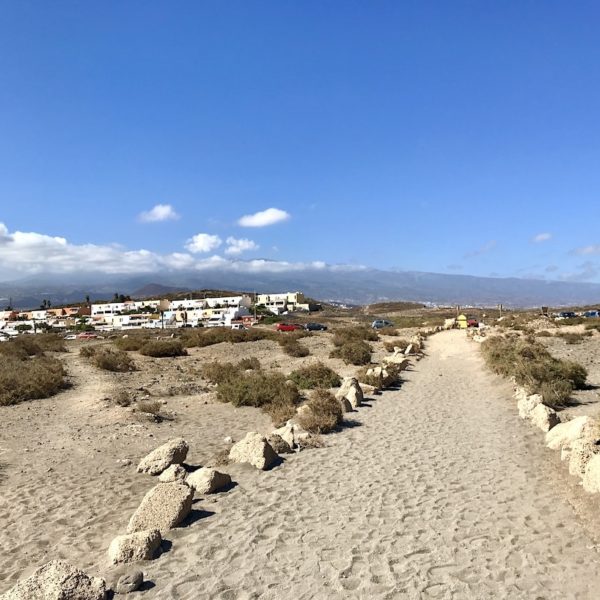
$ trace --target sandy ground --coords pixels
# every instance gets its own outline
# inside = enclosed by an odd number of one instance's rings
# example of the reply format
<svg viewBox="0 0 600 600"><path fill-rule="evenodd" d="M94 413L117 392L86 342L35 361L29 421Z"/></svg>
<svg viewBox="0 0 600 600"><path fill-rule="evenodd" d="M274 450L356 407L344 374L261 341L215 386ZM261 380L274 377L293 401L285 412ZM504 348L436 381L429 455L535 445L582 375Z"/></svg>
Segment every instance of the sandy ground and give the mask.
<svg viewBox="0 0 600 600"><path fill-rule="evenodd" d="M543 447L543 435L518 418L509 384L487 373L475 345L462 332L454 331L432 336L427 345L428 356L407 373L403 387L377 397L351 416L350 427L326 438L326 447L288 457L282 466L265 473L240 466L227 467L237 485L229 492L198 500L190 521L167 536L172 545L159 559L142 565L151 585L138 597L167 599L396 598L595 598L600 584L596 498L585 494L553 453ZM9 425L0 431L1 494L0 499L0 592L7 590L16 579L51 558L62 557L112 582L122 570L108 568L104 553L111 539L125 528L129 516L154 480L115 460L121 458L137 459L163 439L181 434L191 442L190 464L202 464L227 432L239 439L247 429L269 430L268 419L258 411L211 403L188 406L199 398L179 397L167 400L170 408L187 418L155 424L124 421L118 408L98 408L112 380L100 371L93 377L74 359L72 367L79 386L47 401L33 402L3 410ZM96 410L98 426L89 429Z"/></svg>

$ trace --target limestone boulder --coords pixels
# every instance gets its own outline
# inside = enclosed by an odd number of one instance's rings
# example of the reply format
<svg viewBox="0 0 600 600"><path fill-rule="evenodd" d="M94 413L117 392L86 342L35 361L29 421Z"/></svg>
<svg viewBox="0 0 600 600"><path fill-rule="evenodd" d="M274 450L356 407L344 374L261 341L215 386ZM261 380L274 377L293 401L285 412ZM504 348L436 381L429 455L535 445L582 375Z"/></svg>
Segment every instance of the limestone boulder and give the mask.
<svg viewBox="0 0 600 600"><path fill-rule="evenodd" d="M338 398L338 401L342 409L343 413L353 412L353 407L349 400L345 397L341 397L343 398Z"/></svg>
<svg viewBox="0 0 600 600"><path fill-rule="evenodd" d="M266 470L273 466L277 463L278 458L277 454L270 445L265 437L258 433L254 432L249 432L243 439L233 445L229 453L229 458L232 462L241 463L248 463L261 470Z"/></svg>
<svg viewBox="0 0 600 600"><path fill-rule="evenodd" d="M0 597L3 600L106 600L106 582L102 579L89 576L65 561L59 560L54 560L37 569L29 578L19 582L11 589Z"/></svg>
<svg viewBox="0 0 600 600"><path fill-rule="evenodd" d="M591 493L596 493L600 492L600 454L595 454L588 462L585 469L583 480L583 486L585 490Z"/></svg>
<svg viewBox="0 0 600 600"><path fill-rule="evenodd" d="M536 405L534 409L530 413L530 418L533 424L544 432L547 432L560 423L560 418L554 409L541 403Z"/></svg>
<svg viewBox="0 0 600 600"><path fill-rule="evenodd" d="M546 435L545 441L548 448L556 450L566 447L570 447L575 440L581 437L586 426L592 422L590 416L580 416L566 422L558 424L549 431Z"/></svg>
<svg viewBox="0 0 600 600"><path fill-rule="evenodd" d="M174 438L154 450L141 460L137 468L137 472L153 475L157 475L161 473L173 464L180 464L184 462L189 449L187 442L182 438Z"/></svg>
<svg viewBox="0 0 600 600"><path fill-rule="evenodd" d="M144 581L144 576L142 571L137 570L126 574L120 577L117 583L115 590L117 594L128 594L137 591L142 585Z"/></svg>
<svg viewBox="0 0 600 600"><path fill-rule="evenodd" d="M543 397L539 394L530 395L524 394L519 394L517 405L520 418L525 419L531 418L531 414L534 409L538 406L543 404Z"/></svg>
<svg viewBox="0 0 600 600"><path fill-rule="evenodd" d="M357 379L353 377L349 377L344 379L340 388L335 395L338 400L345 398L349 401L350 405L354 408L358 407L361 405L364 398L362 390Z"/></svg>
<svg viewBox="0 0 600 600"><path fill-rule="evenodd" d="M162 541L161 533L157 528L145 531L141 531L134 533L120 535L113 539L108 550L108 554L110 561L114 564L138 562L138 561L151 560L154 556Z"/></svg>
<svg viewBox="0 0 600 600"><path fill-rule="evenodd" d="M600 441L596 432L595 435L591 429L586 428L582 433L582 436L575 440L571 445L569 457L569 473L580 477L584 477L586 467L588 463L595 455L600 454Z"/></svg>
<svg viewBox="0 0 600 600"><path fill-rule="evenodd" d="M194 490L189 486L176 482L170 483L161 483L152 488L144 497L138 508L132 516L128 525L127 532L131 533L155 529L163 533L175 527L184 520L191 511L194 494Z"/></svg>
<svg viewBox="0 0 600 600"><path fill-rule="evenodd" d="M302 441L306 440L311 435L292 419L289 419L284 426L277 429L272 432L272 436L279 435L292 450L300 446ZM279 453L276 448L272 446L275 451Z"/></svg>
<svg viewBox="0 0 600 600"><path fill-rule="evenodd" d="M186 481L187 485L194 489L199 494L209 494L217 492L231 485L232 480L229 474L220 472L213 468L209 467L204 467L195 471L189 475Z"/></svg>
<svg viewBox="0 0 600 600"><path fill-rule="evenodd" d="M158 478L161 482L165 483L174 482L184 482L187 476L187 472L184 467L180 464L173 464L170 466L160 474Z"/></svg>

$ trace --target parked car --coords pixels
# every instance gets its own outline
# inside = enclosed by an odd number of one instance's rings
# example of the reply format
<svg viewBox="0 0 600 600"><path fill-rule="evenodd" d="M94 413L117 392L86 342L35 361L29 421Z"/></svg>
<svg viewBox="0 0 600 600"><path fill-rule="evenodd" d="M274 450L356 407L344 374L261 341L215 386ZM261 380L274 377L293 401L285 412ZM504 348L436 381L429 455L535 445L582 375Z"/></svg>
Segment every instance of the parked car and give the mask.
<svg viewBox="0 0 600 600"><path fill-rule="evenodd" d="M374 320L371 326L374 329L380 329L388 327L393 327L394 325L393 323L387 320L381 319L376 319L378 320Z"/></svg>
<svg viewBox="0 0 600 600"><path fill-rule="evenodd" d="M98 335L94 333L90 332L83 332L77 335L77 339L86 340L97 339Z"/></svg>
<svg viewBox="0 0 600 600"><path fill-rule="evenodd" d="M586 311L583 315L584 317L589 318L596 318L600 317L600 311L596 310L589 310L591 311Z"/></svg>
<svg viewBox="0 0 600 600"><path fill-rule="evenodd" d="M77 339L77 335L72 333L64 336L64 340L75 340Z"/></svg>
<svg viewBox="0 0 600 600"><path fill-rule="evenodd" d="M288 332L303 329L303 326L299 324L280 323L276 323L276 330L282 332Z"/></svg>
<svg viewBox="0 0 600 600"><path fill-rule="evenodd" d="M243 323L235 323L231 325L231 329L234 330L245 330L247 329Z"/></svg>
<svg viewBox="0 0 600 600"><path fill-rule="evenodd" d="M479 323L477 319L473 317L469 317L467 321L467 327L479 328Z"/></svg>
<svg viewBox="0 0 600 600"><path fill-rule="evenodd" d="M570 318L574 318L577 316L575 312L569 311L563 311L559 313L559 318L564 319Z"/></svg>
<svg viewBox="0 0 600 600"><path fill-rule="evenodd" d="M305 325L305 329L309 331L326 331L328 327L324 325L319 323L308 323Z"/></svg>

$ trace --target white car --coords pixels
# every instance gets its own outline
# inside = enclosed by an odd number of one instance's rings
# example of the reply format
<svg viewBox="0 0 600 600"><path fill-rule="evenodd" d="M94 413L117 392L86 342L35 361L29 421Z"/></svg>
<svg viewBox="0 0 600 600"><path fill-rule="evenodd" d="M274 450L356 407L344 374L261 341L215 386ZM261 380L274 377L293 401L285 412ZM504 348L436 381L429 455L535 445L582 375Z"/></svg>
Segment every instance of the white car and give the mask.
<svg viewBox="0 0 600 600"><path fill-rule="evenodd" d="M75 334L69 334L65 336L64 335L64 340L75 340L77 339L77 335Z"/></svg>

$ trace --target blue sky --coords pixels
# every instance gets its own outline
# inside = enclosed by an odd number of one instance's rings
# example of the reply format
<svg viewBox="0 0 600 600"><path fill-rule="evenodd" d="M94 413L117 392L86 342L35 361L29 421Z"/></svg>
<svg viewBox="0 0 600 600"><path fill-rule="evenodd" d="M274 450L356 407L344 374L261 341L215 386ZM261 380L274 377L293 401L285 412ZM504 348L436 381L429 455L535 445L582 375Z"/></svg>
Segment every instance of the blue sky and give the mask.
<svg viewBox="0 0 600 600"><path fill-rule="evenodd" d="M599 191L600 187L600 42L597 34L600 6L593 2L353 2L349 1L191 2L37 2L0 0L0 225L0 277L8 278L41 271L113 270L128 271L191 267L231 268L241 260L268 259L282 269L328 264L488 275L600 281ZM241 226L240 218L276 208L281 219L263 219L261 227ZM272 263L254 261L256 270L273 268ZM143 219L158 204L155 214L164 220Z"/></svg>

